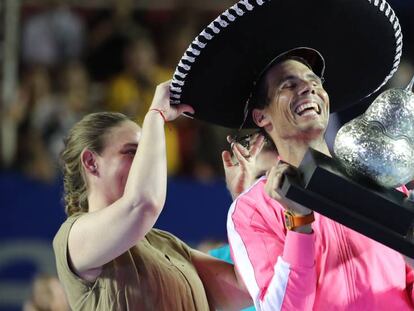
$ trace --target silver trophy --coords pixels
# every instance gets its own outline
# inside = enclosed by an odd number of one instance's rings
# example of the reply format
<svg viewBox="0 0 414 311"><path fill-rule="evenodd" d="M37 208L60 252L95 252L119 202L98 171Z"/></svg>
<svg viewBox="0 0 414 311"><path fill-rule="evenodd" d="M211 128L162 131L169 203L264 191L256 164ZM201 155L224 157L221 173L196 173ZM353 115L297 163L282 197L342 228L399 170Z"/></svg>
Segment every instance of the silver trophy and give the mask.
<svg viewBox="0 0 414 311"><path fill-rule="evenodd" d="M363 176L367 177L375 183L386 188L395 188L414 179L414 94L412 90L414 82L414 77L405 89L389 89L380 94L370 106L365 113L347 123L338 131L334 145L334 155L347 174L354 177Z"/></svg>

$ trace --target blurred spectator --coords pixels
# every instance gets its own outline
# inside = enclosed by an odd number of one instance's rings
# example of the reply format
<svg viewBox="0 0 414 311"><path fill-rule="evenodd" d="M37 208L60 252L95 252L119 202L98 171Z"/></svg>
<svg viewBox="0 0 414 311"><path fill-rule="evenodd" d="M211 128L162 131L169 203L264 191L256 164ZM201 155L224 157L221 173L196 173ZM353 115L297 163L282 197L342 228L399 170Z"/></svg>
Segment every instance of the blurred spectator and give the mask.
<svg viewBox="0 0 414 311"><path fill-rule="evenodd" d="M126 44L133 38L144 36L148 33L134 20L134 0L111 0L112 7L107 11L99 11L90 23L88 37L85 62L93 80L100 81L105 81L109 79L115 74L122 70L123 66L123 58L122 54Z"/></svg>
<svg viewBox="0 0 414 311"><path fill-rule="evenodd" d="M57 277L48 275L40 275L35 278L32 284L31 296L30 299L25 302L23 307L23 311L68 311L70 310L64 290Z"/></svg>
<svg viewBox="0 0 414 311"><path fill-rule="evenodd" d="M36 130L32 127L32 119L33 113L37 106L47 106L54 105L55 98L52 93L52 89L49 72L44 66L36 66L24 73L22 82L17 92L15 101L9 107L8 116L17 124L18 138L14 167L32 176L44 181L52 181L55 176L55 169L50 165L52 162L47 152L40 132Z"/></svg>
<svg viewBox="0 0 414 311"><path fill-rule="evenodd" d="M211 250L223 247L225 245L227 245L226 242L213 239L207 239L202 241L197 245L196 249L204 253L208 254Z"/></svg>
<svg viewBox="0 0 414 311"><path fill-rule="evenodd" d="M86 113L92 110L89 95L89 78L83 66L78 63L71 63L61 70L61 93L55 92L49 70L43 66L36 66L24 73L23 80L19 89L16 100L10 106L9 115L18 126L18 138L16 160L14 166L28 175L43 181L50 182L56 178L58 170L58 156L63 146L63 139L68 129Z"/></svg>
<svg viewBox="0 0 414 311"><path fill-rule="evenodd" d="M108 110L118 111L135 118L140 125L151 103L154 90L157 85L163 81L169 80L172 76L172 72L163 68L158 65L155 47L150 39L145 37L140 37L130 41L126 47L124 53L124 59L123 70L113 78L109 86L108 103Z"/></svg>
<svg viewBox="0 0 414 311"><path fill-rule="evenodd" d="M34 15L28 18L23 26L22 33L22 54L23 62L28 65L44 65L52 67L66 61L79 58L82 51L84 39L84 27L81 19L76 15L66 6L62 0L49 0L45 2L49 8L45 11Z"/></svg>
<svg viewBox="0 0 414 311"><path fill-rule="evenodd" d="M150 39L145 37L141 37L132 40L126 47L124 53L124 63L123 70L113 78L108 87L108 97L105 110L121 112L133 119L141 125L145 115L148 110L152 100L153 93L157 85L162 82L171 79L172 72L165 69L158 65L155 47ZM167 159L168 171L169 175L173 175L179 170L180 164L179 144L177 130L174 123L170 123L166 131Z"/></svg>
<svg viewBox="0 0 414 311"><path fill-rule="evenodd" d="M72 62L67 65L62 71L61 82L61 90L59 94L53 96L54 100L46 102L40 102L34 107L31 118L31 126L40 133L50 157L52 158L55 164L57 164L59 154L63 147L63 139L66 135L67 131L85 114L92 111L89 88L89 78L85 69L80 63Z"/></svg>
<svg viewBox="0 0 414 311"><path fill-rule="evenodd" d="M191 43L198 34L211 19L211 17L203 18L201 12L194 8L183 6L185 7L177 7L171 15L171 19L166 25L155 27L155 32L162 46L160 50L160 58L164 66L168 68L175 69L180 59Z"/></svg>
<svg viewBox="0 0 414 311"><path fill-rule="evenodd" d="M222 162L218 152L227 148L226 135L233 134L236 132L225 128L209 124L202 122L200 125L197 132L197 136L195 143L193 170L193 176L201 181L205 181L214 180L217 176L221 176L223 172L222 169Z"/></svg>

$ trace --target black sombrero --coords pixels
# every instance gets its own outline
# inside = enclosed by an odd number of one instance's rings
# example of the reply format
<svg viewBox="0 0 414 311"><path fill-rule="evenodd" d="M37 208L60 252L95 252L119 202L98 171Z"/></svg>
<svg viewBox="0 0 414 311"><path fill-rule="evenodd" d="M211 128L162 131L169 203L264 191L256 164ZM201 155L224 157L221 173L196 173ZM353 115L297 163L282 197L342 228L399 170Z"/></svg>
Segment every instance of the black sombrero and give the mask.
<svg viewBox="0 0 414 311"><path fill-rule="evenodd" d="M398 19L389 4L382 0L275 0L261 1L245 0L239 2L224 12L206 27L189 46L176 68L171 85L171 103L176 104L182 103L192 105L195 110L195 118L231 128L240 128L245 118L244 109L254 87L255 82L266 67L275 57L297 47L309 47L318 51L324 56L326 64L325 77L325 87L331 97L331 111L338 111L351 105L380 89L397 70L402 50L402 34ZM253 123L249 115L243 127L254 127Z"/></svg>

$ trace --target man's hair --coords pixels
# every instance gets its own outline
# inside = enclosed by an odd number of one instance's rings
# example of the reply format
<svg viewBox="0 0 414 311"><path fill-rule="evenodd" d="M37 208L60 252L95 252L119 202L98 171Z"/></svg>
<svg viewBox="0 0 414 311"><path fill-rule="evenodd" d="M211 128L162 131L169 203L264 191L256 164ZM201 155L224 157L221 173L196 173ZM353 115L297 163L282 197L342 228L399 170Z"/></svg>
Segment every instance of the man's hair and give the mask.
<svg viewBox="0 0 414 311"><path fill-rule="evenodd" d="M289 60L294 60L299 62L303 64L313 71L311 65L304 58L292 55L287 56L282 58L267 68L260 76L257 81L255 88L252 93L250 100L249 114L253 109L257 108L258 109L263 109L270 105L269 89L266 80L267 73L273 68L283 62Z"/></svg>

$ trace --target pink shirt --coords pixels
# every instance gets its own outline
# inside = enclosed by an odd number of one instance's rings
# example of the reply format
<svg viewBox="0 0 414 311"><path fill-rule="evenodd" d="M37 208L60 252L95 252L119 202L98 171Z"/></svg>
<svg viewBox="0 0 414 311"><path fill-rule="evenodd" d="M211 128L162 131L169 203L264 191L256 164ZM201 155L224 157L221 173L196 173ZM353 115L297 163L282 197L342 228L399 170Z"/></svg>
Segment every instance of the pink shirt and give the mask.
<svg viewBox="0 0 414 311"><path fill-rule="evenodd" d="M315 221L312 225L314 234L303 234L286 230L284 222L283 206L268 196L263 189L266 179L262 178L234 201L229 211L227 225L230 246L235 264L242 277L255 304L256 310L396 310L400 311L413 310L414 295L412 290L414 279L414 270L407 266L402 255L391 249L315 212Z"/></svg>

